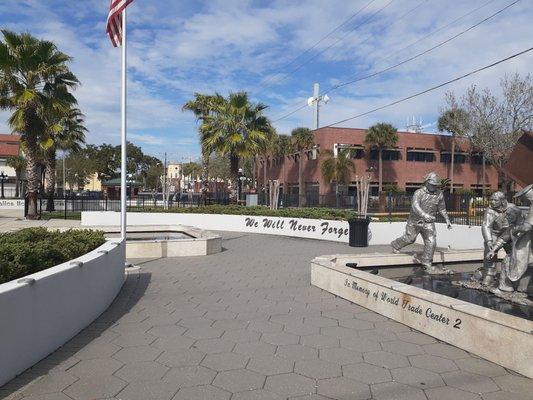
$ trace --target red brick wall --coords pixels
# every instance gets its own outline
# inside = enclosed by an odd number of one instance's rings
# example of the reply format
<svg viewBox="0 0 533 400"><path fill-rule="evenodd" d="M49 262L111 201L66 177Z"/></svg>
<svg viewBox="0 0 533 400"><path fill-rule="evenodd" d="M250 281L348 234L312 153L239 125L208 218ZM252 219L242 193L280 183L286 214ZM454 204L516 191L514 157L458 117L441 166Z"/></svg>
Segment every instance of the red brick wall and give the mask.
<svg viewBox="0 0 533 400"><path fill-rule="evenodd" d="M398 132L399 138L397 146L400 151L400 159L396 161L383 161L383 183L392 182L404 190L407 182L415 183L422 182L423 176L429 172L434 171L442 178L449 178L450 164L441 162L441 151L451 151L451 137L443 135L402 132ZM364 144L366 130L349 128L333 128L321 128L315 131L315 141L320 150L333 149L335 143L355 145L364 145L366 154L363 158L354 160L356 167L356 174L364 174L369 167L375 167L375 172L371 173L371 180L378 182L378 160L370 160L370 147ZM283 183L298 184L298 162L292 157L285 157L283 162L277 163L270 161L267 170L267 179L278 179ZM454 185L468 189L474 184L482 184L482 166L470 163L470 159L467 155L466 163L454 165ZM321 158L319 154L317 161L303 157L304 178L305 182L319 182L321 194L330 193L330 184L324 181L320 172ZM435 162L429 162L407 161L407 148L426 149L434 151L435 155ZM485 181L493 190L497 188L498 180L497 171L491 166L487 165ZM459 138L456 141L456 152L471 153L472 147L467 139ZM259 183L263 184L263 170L261 165L258 173ZM352 174L351 180L355 180L355 174Z"/></svg>
<svg viewBox="0 0 533 400"><path fill-rule="evenodd" d="M15 156L19 154L20 146L20 141L19 136L15 135L4 134L0 134L0 157Z"/></svg>

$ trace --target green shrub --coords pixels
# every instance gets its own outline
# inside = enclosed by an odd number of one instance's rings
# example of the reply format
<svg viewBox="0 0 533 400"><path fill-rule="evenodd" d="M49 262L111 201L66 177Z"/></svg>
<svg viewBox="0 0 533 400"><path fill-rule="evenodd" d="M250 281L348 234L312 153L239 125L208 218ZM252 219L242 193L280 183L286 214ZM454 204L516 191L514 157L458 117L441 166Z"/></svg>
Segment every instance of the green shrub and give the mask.
<svg viewBox="0 0 533 400"><path fill-rule="evenodd" d="M47 230L46 228L27 228L16 232L0 233L0 284L9 281L46 269L78 257L91 251L103 244L105 240L104 233L100 231L82 230L69 230L64 232Z"/></svg>
<svg viewBox="0 0 533 400"><path fill-rule="evenodd" d="M323 208L287 208L275 210L271 210L267 207L263 206L256 206L246 207L235 205L209 205L211 206L189 207L177 207L166 210L160 208L128 209L128 212L181 213L215 214L236 215L266 216L296 218L318 219L341 220L345 220L355 216L354 211L337 209Z"/></svg>

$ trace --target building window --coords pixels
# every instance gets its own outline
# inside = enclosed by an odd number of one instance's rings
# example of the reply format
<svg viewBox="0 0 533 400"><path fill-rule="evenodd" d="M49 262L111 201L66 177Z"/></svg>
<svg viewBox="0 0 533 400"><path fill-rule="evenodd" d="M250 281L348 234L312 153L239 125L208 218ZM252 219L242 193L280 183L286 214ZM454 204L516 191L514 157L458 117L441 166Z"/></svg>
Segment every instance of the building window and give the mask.
<svg viewBox="0 0 533 400"><path fill-rule="evenodd" d="M408 149L407 154L407 161L426 162L434 162L435 160L435 155L433 152L415 151L409 151Z"/></svg>
<svg viewBox="0 0 533 400"><path fill-rule="evenodd" d="M394 161L399 160L400 156L400 151L398 150L383 150L382 153L382 159L385 161ZM372 149L370 152L370 159L373 160L378 160L379 156L379 151L376 149Z"/></svg>
<svg viewBox="0 0 533 400"><path fill-rule="evenodd" d="M352 149L352 150L350 158L353 159L359 159L363 158L365 153L364 150L365 149Z"/></svg>
<svg viewBox="0 0 533 400"><path fill-rule="evenodd" d="M483 155L480 153L472 153L470 156L470 163L474 165L482 165L483 163ZM485 159L485 164L488 165L489 165L489 163L487 159Z"/></svg>
<svg viewBox="0 0 533 400"><path fill-rule="evenodd" d="M457 153L458 154L454 154L454 163L457 164L464 164L466 161L466 156L465 154ZM446 152L442 152L444 153L441 153L441 162L444 163L451 163L451 153Z"/></svg>

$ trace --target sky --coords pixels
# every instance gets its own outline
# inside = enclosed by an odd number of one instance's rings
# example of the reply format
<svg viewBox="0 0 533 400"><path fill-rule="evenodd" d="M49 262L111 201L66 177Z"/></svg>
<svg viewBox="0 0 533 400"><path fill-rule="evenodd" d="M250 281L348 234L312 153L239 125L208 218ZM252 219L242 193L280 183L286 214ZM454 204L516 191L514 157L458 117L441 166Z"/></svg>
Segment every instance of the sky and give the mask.
<svg viewBox="0 0 533 400"><path fill-rule="evenodd" d="M250 1L227 0L187 1L135 0L128 8L128 139L150 154L162 159L166 151L169 160L180 161L198 158L199 152L197 123L193 115L180 109L197 92L208 94L247 91L253 101L268 104L267 112L279 134L288 134L297 126L313 127L313 110L305 105L316 81L331 100L320 107L320 126L328 125L426 89L533 46L533 0L521 0L494 17L434 50L387 72L332 90L335 85L369 75L406 60L462 32L516 0L294 0ZM110 0L1 0L0 5L0 28L28 33L55 42L59 49L73 57L71 68L82 83L75 93L88 127L87 143L120 143L120 49L113 48L104 30ZM460 95L472 84L499 92L499 81L506 74L518 73L524 75L532 71L533 51L441 89L340 125L349 127L366 128L377 122L389 122L404 131L409 118L421 119L424 131L435 132L438 115L445 105L444 94L449 89ZM0 112L0 133L8 133L7 112Z"/></svg>

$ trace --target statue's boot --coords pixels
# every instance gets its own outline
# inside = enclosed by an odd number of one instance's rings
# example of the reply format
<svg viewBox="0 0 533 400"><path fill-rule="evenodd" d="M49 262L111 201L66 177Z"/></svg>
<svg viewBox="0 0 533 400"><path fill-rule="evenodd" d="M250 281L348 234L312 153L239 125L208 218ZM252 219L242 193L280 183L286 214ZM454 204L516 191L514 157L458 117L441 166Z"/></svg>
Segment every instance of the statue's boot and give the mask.
<svg viewBox="0 0 533 400"><path fill-rule="evenodd" d="M486 275L483 280L482 283L482 285L489 287L493 286L494 282L494 276L492 275Z"/></svg>
<svg viewBox="0 0 533 400"><path fill-rule="evenodd" d="M428 265L424 265L425 270L428 274L433 275L453 274L453 271L452 271L447 268L443 266Z"/></svg>
<svg viewBox="0 0 533 400"><path fill-rule="evenodd" d="M390 245L393 253L396 254L400 254L400 249L398 249L392 244L395 242L391 242Z"/></svg>
<svg viewBox="0 0 533 400"><path fill-rule="evenodd" d="M506 282L505 283L505 278L501 279L499 284L498 289L503 292L512 292L514 291L514 287Z"/></svg>

